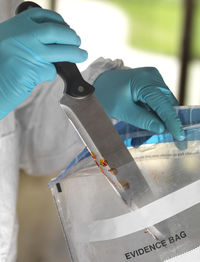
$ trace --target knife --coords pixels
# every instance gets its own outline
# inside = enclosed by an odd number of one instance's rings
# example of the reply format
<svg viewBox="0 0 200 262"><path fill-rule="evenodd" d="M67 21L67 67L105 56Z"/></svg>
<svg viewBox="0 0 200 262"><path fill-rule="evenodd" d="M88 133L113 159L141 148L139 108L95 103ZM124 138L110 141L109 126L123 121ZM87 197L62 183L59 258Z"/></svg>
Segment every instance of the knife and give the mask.
<svg viewBox="0 0 200 262"><path fill-rule="evenodd" d="M76 65L76 64L68 62L56 62L54 64L58 73L64 81L65 86L63 96L60 102L61 107L80 136L95 162L101 171L112 185L120 197L128 206L130 210L134 210L154 201L154 196L148 184L139 169L136 163L124 144L119 135L94 93L95 88L84 80ZM28 1L20 4L16 10L16 15L30 8L38 7L42 8L34 2ZM156 228L153 226L147 230L157 239L161 237L162 233Z"/></svg>

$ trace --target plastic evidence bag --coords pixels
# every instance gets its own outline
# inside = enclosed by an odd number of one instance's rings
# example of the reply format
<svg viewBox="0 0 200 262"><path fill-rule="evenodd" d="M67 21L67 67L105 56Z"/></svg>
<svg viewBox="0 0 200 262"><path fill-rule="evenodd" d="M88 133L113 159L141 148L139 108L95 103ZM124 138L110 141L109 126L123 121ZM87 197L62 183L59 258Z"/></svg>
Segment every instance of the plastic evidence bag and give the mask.
<svg viewBox="0 0 200 262"><path fill-rule="evenodd" d="M200 246L200 107L179 107L177 112L183 124L186 135L185 141L181 142L174 141L170 133L156 135L121 122L116 125L118 131L135 160L154 195L154 201L134 211L129 210L128 206L123 202L111 184L104 176L94 162L86 148L57 178L51 181L49 185L55 201L71 257L72 262L116 262L129 261L140 262L187 261L170 259L191 251ZM163 231L162 237L158 238L149 233L148 228L153 226Z"/></svg>

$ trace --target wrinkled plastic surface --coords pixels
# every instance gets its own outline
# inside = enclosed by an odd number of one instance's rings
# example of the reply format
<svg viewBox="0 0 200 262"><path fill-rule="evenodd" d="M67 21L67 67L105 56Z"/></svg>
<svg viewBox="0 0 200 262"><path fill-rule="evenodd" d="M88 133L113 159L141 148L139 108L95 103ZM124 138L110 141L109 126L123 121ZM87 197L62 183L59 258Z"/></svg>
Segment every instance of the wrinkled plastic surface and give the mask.
<svg viewBox="0 0 200 262"><path fill-rule="evenodd" d="M100 261L105 262L115 261L160 262L192 250L200 245L200 197L198 193L200 188L199 178L200 174L200 108L184 108L176 109L186 130L186 141L177 144L170 134L154 135L122 123L117 123L117 129L126 144L137 146L129 149L155 196L155 201L137 211L131 212L121 199L112 186L94 164L87 151L82 152L61 175L49 183L58 211L73 261L80 262ZM148 226L154 226L162 228L163 223L167 229L162 239L155 239L148 231Z"/></svg>

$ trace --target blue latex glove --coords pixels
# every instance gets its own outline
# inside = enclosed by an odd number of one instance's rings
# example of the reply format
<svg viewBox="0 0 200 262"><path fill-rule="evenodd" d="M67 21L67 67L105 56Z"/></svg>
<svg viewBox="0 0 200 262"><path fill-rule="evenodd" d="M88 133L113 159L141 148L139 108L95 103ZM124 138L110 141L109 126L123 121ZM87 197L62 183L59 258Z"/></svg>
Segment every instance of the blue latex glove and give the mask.
<svg viewBox="0 0 200 262"><path fill-rule="evenodd" d="M145 68L140 68L124 70L113 70L105 72L97 78L94 84L96 89L95 93L103 106L107 114L112 118L127 122L137 127L157 133L163 133L166 127L170 133L171 132L175 139L182 141L185 137L185 135L181 123L173 107L178 105L178 102L164 82L158 70L152 67L143 67Z"/></svg>
<svg viewBox="0 0 200 262"><path fill-rule="evenodd" d="M37 84L46 81L53 81L56 77L56 70L52 62L64 61L75 62L82 62L87 59L87 52L79 48L81 42L79 36L66 24L61 16L55 12L39 8L32 8L0 24L0 119L1 119L27 98Z"/></svg>

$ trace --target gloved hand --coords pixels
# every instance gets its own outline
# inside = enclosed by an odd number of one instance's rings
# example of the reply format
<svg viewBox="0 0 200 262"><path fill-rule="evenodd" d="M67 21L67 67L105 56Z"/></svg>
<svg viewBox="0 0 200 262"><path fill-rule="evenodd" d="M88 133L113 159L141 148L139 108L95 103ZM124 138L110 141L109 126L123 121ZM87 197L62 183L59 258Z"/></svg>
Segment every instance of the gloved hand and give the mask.
<svg viewBox="0 0 200 262"><path fill-rule="evenodd" d="M94 84L96 94L108 115L112 118L127 122L137 127L157 133L163 133L166 127L170 133L171 132L175 139L181 141L186 137L180 121L172 106L178 106L178 102L164 82L158 70L152 67L141 68L120 70L113 70L105 72L97 78Z"/></svg>
<svg viewBox="0 0 200 262"><path fill-rule="evenodd" d="M46 81L53 81L56 77L56 70L52 62L64 61L73 62L82 62L87 59L87 52L79 48L81 42L79 36L66 24L61 16L55 12L39 8L32 8L0 24L0 119L1 119L27 98L37 84Z"/></svg>

